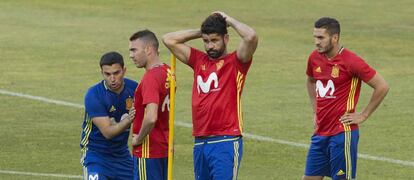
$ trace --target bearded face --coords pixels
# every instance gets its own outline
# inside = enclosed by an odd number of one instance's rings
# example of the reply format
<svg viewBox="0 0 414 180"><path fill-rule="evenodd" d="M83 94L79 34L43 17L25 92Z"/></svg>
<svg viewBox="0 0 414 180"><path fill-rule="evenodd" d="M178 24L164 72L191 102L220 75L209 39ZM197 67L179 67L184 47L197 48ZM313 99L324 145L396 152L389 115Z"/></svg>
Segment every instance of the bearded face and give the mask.
<svg viewBox="0 0 414 180"><path fill-rule="evenodd" d="M325 28L315 28L313 34L314 38L314 42L317 50L319 53L327 53L331 51L332 51L334 42L334 35L330 35Z"/></svg>
<svg viewBox="0 0 414 180"><path fill-rule="evenodd" d="M213 34L203 34L202 37L204 44L205 50L208 55L211 59L215 59L219 58L225 54L226 50L227 39L227 35L220 35L215 33Z"/></svg>

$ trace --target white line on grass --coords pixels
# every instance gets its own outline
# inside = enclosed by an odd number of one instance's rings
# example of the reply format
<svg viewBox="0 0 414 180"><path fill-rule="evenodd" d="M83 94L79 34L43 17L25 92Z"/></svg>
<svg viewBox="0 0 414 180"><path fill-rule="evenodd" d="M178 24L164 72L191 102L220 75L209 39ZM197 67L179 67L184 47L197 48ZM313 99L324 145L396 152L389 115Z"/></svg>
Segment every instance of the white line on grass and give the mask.
<svg viewBox="0 0 414 180"><path fill-rule="evenodd" d="M80 104L77 104L64 101L50 99L48 98L38 96L34 96L20 93L12 92L0 89L0 94L1 94L18 97L29 99L36 100L49 103L60 105L73 107L80 108L84 108L84 106Z"/></svg>
<svg viewBox="0 0 414 180"><path fill-rule="evenodd" d="M21 175L34 176L38 176L55 177L63 178L76 179L81 179L82 177L83 176L72 175L58 174L44 173L40 173L26 172L16 171L0 170L0 173L3 174Z"/></svg>
<svg viewBox="0 0 414 180"><path fill-rule="evenodd" d="M59 105L74 107L79 108L84 108L84 106L80 104L72 103L64 101L56 100L38 96L29 95L21 93L12 92L0 89L0 94L18 97L35 100ZM292 146L304 148L309 148L309 144L298 143L284 140L276 139L269 137L252 134L244 133L244 137L255 140L268 142L287 145ZM386 162L405 166L414 167L414 161L407 161L395 159L384 157L373 156L368 154L364 154L358 153L358 157L363 159ZM193 126L189 123L177 121L174 123L178 126L190 128ZM26 173L29 174L35 174L39 176L43 175L46 176L52 176L59 177L54 174L32 173ZM20 173L25 173L27 172L8 171L4 171L0 170L0 173L14 172ZM78 178L81 176L75 176L67 175L69 177L74 177Z"/></svg>

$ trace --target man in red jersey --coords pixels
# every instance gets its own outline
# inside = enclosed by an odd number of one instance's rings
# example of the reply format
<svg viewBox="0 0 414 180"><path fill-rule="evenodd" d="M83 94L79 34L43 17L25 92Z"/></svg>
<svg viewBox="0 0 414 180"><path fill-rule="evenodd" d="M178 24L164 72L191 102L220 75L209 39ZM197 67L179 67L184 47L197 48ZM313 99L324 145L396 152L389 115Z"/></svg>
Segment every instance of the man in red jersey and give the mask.
<svg viewBox="0 0 414 180"><path fill-rule="evenodd" d="M134 180L163 180L167 179L168 139L169 97L169 85L167 79L167 74L169 71L169 66L160 62L158 50L159 44L154 33L148 30L143 30L135 33L131 36L129 45L130 57L134 63L138 68L145 68L146 71L142 78L141 82L135 92L134 97L134 106L136 110L136 115L133 124L133 137L132 141L134 161Z"/></svg>
<svg viewBox="0 0 414 180"><path fill-rule="evenodd" d="M380 104L386 95L389 88L386 82L379 73L372 68L361 58L349 50L339 45L340 29L339 21L325 16L315 22L313 34L316 48L311 54L308 60L308 64L306 73L308 76L307 83L307 88L314 114L314 118L315 132L311 139L311 143L307 158L305 173L302 180L321 180L324 176L328 176L335 180L349 179L355 179L356 175L357 149L359 135L358 124L364 123ZM362 112L356 114L355 109L357 104L361 86L361 80L373 88L373 93L369 102Z"/></svg>
<svg viewBox="0 0 414 180"><path fill-rule="evenodd" d="M202 22L201 29L179 31L166 34L163 38L164 43L176 57L184 63L190 66L194 71L194 77L192 97L193 136L195 136L195 143L193 155L195 179L199 180L204 179L237 179L238 170L242 155L242 128L243 124L241 108L241 97L242 91L248 70L251 64L253 55L259 42L255 32L252 28L221 12L214 12ZM236 51L229 53L227 51L227 46L229 38L227 31L228 26L232 27L241 36L241 41ZM203 40L206 53L189 46L186 42L200 37Z"/></svg>

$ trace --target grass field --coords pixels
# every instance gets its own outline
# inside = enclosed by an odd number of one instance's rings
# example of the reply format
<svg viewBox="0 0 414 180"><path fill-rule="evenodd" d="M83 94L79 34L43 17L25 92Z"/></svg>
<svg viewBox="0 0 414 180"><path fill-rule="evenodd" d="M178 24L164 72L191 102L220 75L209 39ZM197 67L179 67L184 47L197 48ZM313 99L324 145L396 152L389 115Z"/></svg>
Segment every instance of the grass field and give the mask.
<svg viewBox="0 0 414 180"><path fill-rule="evenodd" d="M121 52L125 57L128 69L127 76L138 81L143 73L143 69L136 69L128 58L128 38L135 31L148 28L160 36L168 32L184 29L198 28L202 20L214 10L221 10L254 28L259 36L259 45L245 85L243 100L245 132L277 140L308 144L312 131L312 117L305 86L305 72L307 56L314 49L312 36L313 22L321 16L332 16L340 20L342 28L341 41L343 45L360 55L388 80L391 90L381 106L360 129L359 153L375 156L374 160L359 157L357 178L362 180L395 179L414 179L414 130L413 112L414 102L414 33L414 0L387 1L383 0L317 1L284 0L224 1L156 0L152 1L88 0L49 0L17 1L1 0L0 8L0 91L15 92L83 105L83 95L87 88L101 79L98 63L100 56L105 52L115 50ZM79 142L84 110L79 107L61 105L0 93L0 179L58 179L58 177L11 174L5 171L75 175L81 175ZM239 176L240 180L299 179L303 173L307 149L277 142L245 138L244 153ZM193 179L192 166L192 140L190 127L176 126L174 179L181 180ZM178 87L176 110L176 119L182 123L191 123L190 98L191 94L192 76L191 69L178 63L177 68ZM372 91L364 84L358 108L362 109L366 104ZM237 34L230 29L230 49L234 49L239 41ZM162 45L160 51L163 60L168 63L169 51ZM190 43L201 48L201 39Z"/></svg>

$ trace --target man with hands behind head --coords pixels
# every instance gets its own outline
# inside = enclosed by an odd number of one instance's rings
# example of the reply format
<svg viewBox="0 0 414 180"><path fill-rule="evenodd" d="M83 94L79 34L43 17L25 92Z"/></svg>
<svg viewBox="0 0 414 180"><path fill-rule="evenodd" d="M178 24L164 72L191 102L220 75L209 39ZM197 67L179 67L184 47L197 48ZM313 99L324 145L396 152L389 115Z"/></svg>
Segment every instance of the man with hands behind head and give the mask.
<svg viewBox="0 0 414 180"><path fill-rule="evenodd" d="M249 69L258 43L258 39L255 31L247 25L222 12L214 12L206 18L202 24L200 29L178 31L166 34L163 38L163 42L178 59L192 68L194 72L194 78L192 94L192 104L193 136L195 136L195 142L193 154L195 179L200 180L210 180L208 179L224 180L237 179L238 171L242 155L242 149L243 145L242 141L243 121L241 107L241 96L247 73ZM227 52L227 45L229 40L229 36L227 32L227 27L232 27L242 39L235 51ZM191 47L185 42L199 38L203 40L205 52Z"/></svg>

